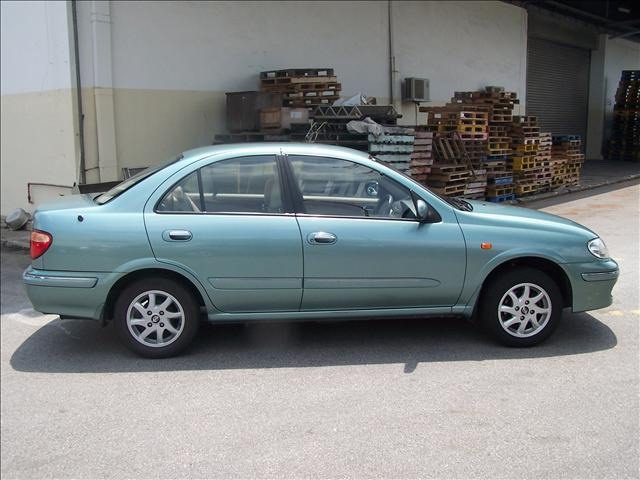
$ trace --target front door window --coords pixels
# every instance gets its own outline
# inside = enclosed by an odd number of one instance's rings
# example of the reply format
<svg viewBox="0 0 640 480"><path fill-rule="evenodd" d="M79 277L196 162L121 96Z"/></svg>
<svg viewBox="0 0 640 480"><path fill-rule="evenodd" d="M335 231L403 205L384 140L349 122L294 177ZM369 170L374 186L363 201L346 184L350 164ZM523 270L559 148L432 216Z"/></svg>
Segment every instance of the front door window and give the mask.
<svg viewBox="0 0 640 480"><path fill-rule="evenodd" d="M319 215L349 217L394 218L413 218L413 204L409 190L390 178L366 166L346 160L325 157L303 156L293 156L289 158L303 198L304 213L312 215Z"/></svg>

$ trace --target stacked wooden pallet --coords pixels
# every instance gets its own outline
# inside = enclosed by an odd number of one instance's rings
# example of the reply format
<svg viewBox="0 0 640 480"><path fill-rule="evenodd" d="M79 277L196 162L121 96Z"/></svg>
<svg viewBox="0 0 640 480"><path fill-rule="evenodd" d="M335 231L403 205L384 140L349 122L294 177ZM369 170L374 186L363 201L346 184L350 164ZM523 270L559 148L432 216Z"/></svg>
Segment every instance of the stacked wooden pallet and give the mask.
<svg viewBox="0 0 640 480"><path fill-rule="evenodd" d="M436 163L431 167L431 171L427 179L427 184L432 191L444 196L459 196L464 195L470 174L468 166L452 163Z"/></svg>
<svg viewBox="0 0 640 480"><path fill-rule="evenodd" d="M487 170L488 180L486 195L487 200L495 202L500 202L514 199L513 175L507 167L507 162L511 153L511 139L509 130L509 126L501 122L497 122L489 125L489 135L486 147L486 157L484 162L484 166ZM501 119L506 118L504 113L496 118ZM512 118L511 111L509 111L508 118Z"/></svg>
<svg viewBox="0 0 640 480"><path fill-rule="evenodd" d="M487 199L495 202L513 199L513 187L511 183L512 175L506 170L506 163L511 152L509 129L515 105L519 103L515 92L505 92L502 87L487 87L481 91L456 92L446 107L486 112L488 121L487 138L464 142L477 170L485 170L488 183L486 195Z"/></svg>
<svg viewBox="0 0 640 480"><path fill-rule="evenodd" d="M640 161L640 70L627 70L622 72L622 76L617 89L615 100L612 136L608 143L607 157L611 159L633 161Z"/></svg>
<svg viewBox="0 0 640 480"><path fill-rule="evenodd" d="M582 165L584 161L584 154L581 153L582 149L582 144L580 136L576 135L564 135L560 136L553 136L552 154L552 158L561 159L565 161L560 172L554 175L555 186L568 186L579 184Z"/></svg>
<svg viewBox="0 0 640 480"><path fill-rule="evenodd" d="M472 158L466 150L467 141L460 139L458 131L451 133L442 132L434 134L434 163L425 183L437 193L447 196L460 196L466 198L483 198L486 187L486 170L480 167Z"/></svg>
<svg viewBox="0 0 640 480"><path fill-rule="evenodd" d="M516 92L507 92L501 87L488 86L482 91L460 92L455 92L450 104L464 105L467 109L471 104L478 108L487 111L490 124L509 124L512 120L512 113L515 105L519 103Z"/></svg>
<svg viewBox="0 0 640 480"><path fill-rule="evenodd" d="M260 73L261 91L281 93L283 97L283 107L303 107L312 108L319 105L330 105L339 98L342 84L338 83L333 68L309 68L307 69L290 69L266 71Z"/></svg>
<svg viewBox="0 0 640 480"><path fill-rule="evenodd" d="M415 139L413 128L393 126L385 126L381 135L368 134L368 151L379 160L389 164L394 168L404 173L409 174L411 167Z"/></svg>
<svg viewBox="0 0 640 480"><path fill-rule="evenodd" d="M487 180L486 171L482 164L486 156L486 143L488 131L488 112L473 105L469 109L466 105L448 104L443 107L421 107L420 111L426 113L426 129L433 131L435 135L435 157L437 161L431 170L432 174L427 179L428 184L436 191L444 195L453 195L468 198L483 198ZM463 165L466 169L461 169L459 165ZM441 170L440 166L446 170Z"/></svg>
<svg viewBox="0 0 640 480"><path fill-rule="evenodd" d="M552 176L552 188L558 188L564 186L566 182L568 170L568 158L566 155L566 149L561 147L558 143L552 147L550 165Z"/></svg>
<svg viewBox="0 0 640 480"><path fill-rule="evenodd" d="M533 194L538 192L541 169L536 162L536 158L540 141L539 130L537 123L537 118L533 116L513 116L513 120L510 127L510 131L512 153L508 164L514 175L515 189L516 196L523 196Z"/></svg>
<svg viewBox="0 0 640 480"><path fill-rule="evenodd" d="M464 96L472 97L473 101L487 105L489 114L489 126L488 139L486 145L486 158L483 166L487 169L488 181L486 195L487 201L500 202L514 199L515 188L513 182L513 175L507 163L512 152L510 130L515 105L519 103L516 92L507 92L501 87L486 87L484 91L473 94L458 94L454 97L460 102Z"/></svg>
<svg viewBox="0 0 640 480"><path fill-rule="evenodd" d="M433 139L434 133L421 126L416 126L414 134L414 146L410 161L410 173L411 177L424 184L431 170L431 166L433 163Z"/></svg>
<svg viewBox="0 0 640 480"><path fill-rule="evenodd" d="M508 168L506 160L493 160L484 164L487 172L487 177L486 200L494 202L501 202L515 199L513 180L513 174Z"/></svg>
<svg viewBox="0 0 640 480"><path fill-rule="evenodd" d="M481 200L485 198L488 180L487 173L487 169L477 164L472 165L471 175L467 182L467 184L462 198Z"/></svg>
<svg viewBox="0 0 640 480"><path fill-rule="evenodd" d="M487 136L488 118L488 114L486 111L465 109L455 105L441 107L420 107L420 111L426 113L426 126L431 127L432 130L441 133L457 133L458 137L464 140L486 140Z"/></svg>
<svg viewBox="0 0 640 480"><path fill-rule="evenodd" d="M538 149L535 158L536 167L540 170L538 177L538 191L542 191L547 190L551 187L553 174L551 166L552 138L552 134L549 132L541 132L539 135Z"/></svg>

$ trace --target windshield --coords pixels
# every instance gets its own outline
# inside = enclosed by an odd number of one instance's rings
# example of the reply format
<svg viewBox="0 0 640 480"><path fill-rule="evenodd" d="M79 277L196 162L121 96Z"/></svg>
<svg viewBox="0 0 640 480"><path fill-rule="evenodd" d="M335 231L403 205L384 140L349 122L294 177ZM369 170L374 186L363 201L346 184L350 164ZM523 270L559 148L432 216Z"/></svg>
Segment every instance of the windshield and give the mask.
<svg viewBox="0 0 640 480"><path fill-rule="evenodd" d="M462 199L453 197L443 197L429 189L430 193L445 202L460 210L469 211L473 211L473 206L468 202ZM423 188L429 188L421 184L411 177L403 172L397 169L391 164L380 160L371 155L370 154L370 159L387 167L391 169Z"/></svg>
<svg viewBox="0 0 640 480"><path fill-rule="evenodd" d="M108 202L155 173L176 162L182 158L182 155L178 157L166 162L156 165L150 167L125 180L104 193L95 198L95 202L100 205Z"/></svg>

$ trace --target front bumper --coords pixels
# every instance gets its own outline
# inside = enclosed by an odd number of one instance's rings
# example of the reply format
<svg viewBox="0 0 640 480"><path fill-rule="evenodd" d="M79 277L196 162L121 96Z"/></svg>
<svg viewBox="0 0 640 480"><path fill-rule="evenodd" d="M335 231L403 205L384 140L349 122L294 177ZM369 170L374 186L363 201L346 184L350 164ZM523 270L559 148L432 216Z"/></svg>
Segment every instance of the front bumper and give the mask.
<svg viewBox="0 0 640 480"><path fill-rule="evenodd" d="M96 319L101 319L102 309L109 290L106 280L108 274L95 272L81 272L49 271L39 270L28 267L23 274L23 281L27 295L35 310L49 314L57 314L63 317L70 317Z"/></svg>
<svg viewBox="0 0 640 480"><path fill-rule="evenodd" d="M619 271L618 264L614 261L610 259L583 263L569 264L564 265L570 279L572 290L572 312L578 312L601 309L610 306L613 300L611 292L619 276Z"/></svg>

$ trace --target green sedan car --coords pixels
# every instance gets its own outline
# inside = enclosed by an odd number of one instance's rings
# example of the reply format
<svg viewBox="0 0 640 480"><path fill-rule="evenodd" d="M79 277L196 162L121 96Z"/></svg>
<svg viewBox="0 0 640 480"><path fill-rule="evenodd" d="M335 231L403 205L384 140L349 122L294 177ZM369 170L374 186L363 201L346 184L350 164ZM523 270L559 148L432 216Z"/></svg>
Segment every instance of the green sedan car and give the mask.
<svg viewBox="0 0 640 480"><path fill-rule="evenodd" d="M222 322L461 316L474 318L499 341L510 346L530 346L545 340L558 325L564 307L576 312L609 307L619 271L598 234L570 220L533 210L482 202L439 197L422 185L364 153L338 147L309 144L263 143L219 146L190 150L171 162L149 168L100 195L69 196L36 209L31 240L31 265L23 274L26 291L36 310L69 318L87 318L113 324L127 347L147 357L167 357L183 351L194 339L201 321Z"/></svg>

